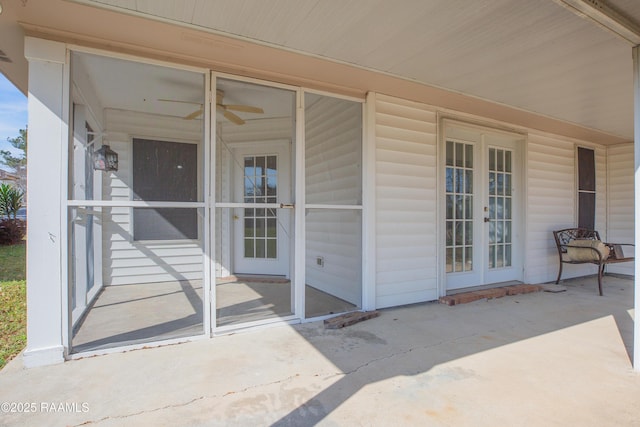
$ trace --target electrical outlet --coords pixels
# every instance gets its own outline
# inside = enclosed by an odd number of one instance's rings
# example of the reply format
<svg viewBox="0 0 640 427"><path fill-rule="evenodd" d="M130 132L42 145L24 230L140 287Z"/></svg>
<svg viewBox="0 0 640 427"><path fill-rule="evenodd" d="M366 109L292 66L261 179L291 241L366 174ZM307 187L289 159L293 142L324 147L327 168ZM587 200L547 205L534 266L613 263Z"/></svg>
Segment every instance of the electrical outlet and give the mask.
<svg viewBox="0 0 640 427"><path fill-rule="evenodd" d="M316 259L317 266L322 267L324 267L324 258L321 256L317 256Z"/></svg>

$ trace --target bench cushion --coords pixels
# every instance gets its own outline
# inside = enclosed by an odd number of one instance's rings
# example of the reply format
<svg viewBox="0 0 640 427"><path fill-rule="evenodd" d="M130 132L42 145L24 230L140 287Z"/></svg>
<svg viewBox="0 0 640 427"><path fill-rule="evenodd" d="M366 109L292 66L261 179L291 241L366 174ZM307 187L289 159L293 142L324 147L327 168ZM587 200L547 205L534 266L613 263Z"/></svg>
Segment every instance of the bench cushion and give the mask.
<svg viewBox="0 0 640 427"><path fill-rule="evenodd" d="M609 257L610 251L609 247L599 240L587 239L574 239L569 241L567 249L567 258L569 261L580 262L588 262L599 261L598 254L590 248L596 249L602 256L603 261ZM573 246L580 246L578 247L571 247Z"/></svg>

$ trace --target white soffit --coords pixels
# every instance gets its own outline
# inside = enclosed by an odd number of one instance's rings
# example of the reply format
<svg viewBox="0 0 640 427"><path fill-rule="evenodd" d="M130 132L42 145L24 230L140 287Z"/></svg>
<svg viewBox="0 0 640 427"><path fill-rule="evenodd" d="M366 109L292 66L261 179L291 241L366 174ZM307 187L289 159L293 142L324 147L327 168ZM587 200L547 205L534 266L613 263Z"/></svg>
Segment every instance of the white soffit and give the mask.
<svg viewBox="0 0 640 427"><path fill-rule="evenodd" d="M601 26L578 15L560 1L480 0L471 2L467 0L353 0L347 1L305 0L237 0L233 1L217 0L82 0L82 2L184 25L346 63L497 102L606 132L632 140L633 134L632 61L630 44ZM611 0L612 7L633 21L640 16L640 3L635 0Z"/></svg>
<svg viewBox="0 0 640 427"><path fill-rule="evenodd" d="M631 4L626 0L608 3L600 0L555 0L556 2L567 7L575 13L587 19L591 19L595 23L610 31L631 44L632 47L640 44L640 25L637 20L632 17L640 13L638 4ZM619 10L625 10L624 14ZM614 7L614 3L619 4ZM623 3L624 7L620 8Z"/></svg>

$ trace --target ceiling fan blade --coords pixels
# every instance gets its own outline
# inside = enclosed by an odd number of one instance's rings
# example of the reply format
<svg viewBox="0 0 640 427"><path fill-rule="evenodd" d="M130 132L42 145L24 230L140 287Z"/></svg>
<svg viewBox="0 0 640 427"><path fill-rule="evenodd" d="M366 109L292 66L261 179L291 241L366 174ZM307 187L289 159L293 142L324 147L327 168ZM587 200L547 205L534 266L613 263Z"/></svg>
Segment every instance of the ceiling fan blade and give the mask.
<svg viewBox="0 0 640 427"><path fill-rule="evenodd" d="M226 110L230 110L242 112L254 113L259 114L263 114L265 110L261 109L263 108L246 105L225 105Z"/></svg>
<svg viewBox="0 0 640 427"><path fill-rule="evenodd" d="M195 111L184 117L182 118L185 120L192 120L196 118L202 114L203 113L203 109L202 108L196 111Z"/></svg>
<svg viewBox="0 0 640 427"><path fill-rule="evenodd" d="M197 102L192 102L179 100L169 99L165 99L159 98L158 101L163 102L167 102L180 103L194 105L202 105L201 103Z"/></svg>
<svg viewBox="0 0 640 427"><path fill-rule="evenodd" d="M226 118L237 125L242 125L246 122L238 116L231 112L225 110L223 115Z"/></svg>

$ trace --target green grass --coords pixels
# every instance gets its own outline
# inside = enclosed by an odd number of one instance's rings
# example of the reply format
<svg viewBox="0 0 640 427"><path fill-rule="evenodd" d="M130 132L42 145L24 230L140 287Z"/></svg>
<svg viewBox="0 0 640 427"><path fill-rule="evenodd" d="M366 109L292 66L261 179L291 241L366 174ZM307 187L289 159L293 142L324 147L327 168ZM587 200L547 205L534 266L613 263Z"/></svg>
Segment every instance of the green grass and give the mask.
<svg viewBox="0 0 640 427"><path fill-rule="evenodd" d="M25 242L10 246L0 246L0 370L10 360L22 350L26 344L26 291L25 268L26 247Z"/></svg>

